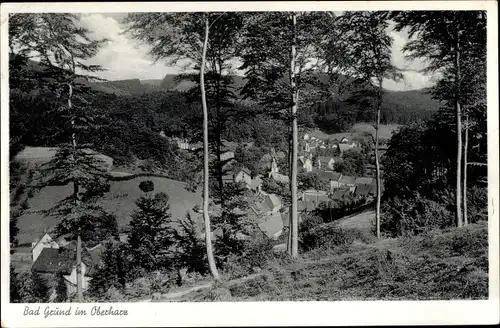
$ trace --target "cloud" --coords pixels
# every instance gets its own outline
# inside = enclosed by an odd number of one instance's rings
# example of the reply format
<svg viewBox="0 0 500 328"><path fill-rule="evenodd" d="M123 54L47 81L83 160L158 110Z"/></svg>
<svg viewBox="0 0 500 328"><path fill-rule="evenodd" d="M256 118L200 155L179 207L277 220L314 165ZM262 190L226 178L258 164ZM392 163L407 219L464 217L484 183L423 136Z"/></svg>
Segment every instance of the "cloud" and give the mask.
<svg viewBox="0 0 500 328"><path fill-rule="evenodd" d="M398 82L388 80L384 82L386 89L400 91L430 87L433 83L432 76L426 75L420 72L425 66L423 60L415 59L417 60L410 60L406 59L402 49L408 41L408 36L405 31L397 32L393 30L391 25L389 34L393 39L392 50L392 62L395 66L403 71L404 79Z"/></svg>
<svg viewBox="0 0 500 328"><path fill-rule="evenodd" d="M128 35L124 34L125 27L122 23L125 13L111 13L101 14L94 13L90 14L82 14L81 23L91 31L91 37L100 39L105 38L111 40L103 46L95 57L88 62L101 65L106 71L98 73L100 77L110 80L130 79L134 78L145 79L161 79L167 74L179 74L182 70L182 66L167 66L163 60L154 64L152 59L148 54L149 46L133 39ZM399 68L404 70L404 80L397 82L388 80L384 82L385 89L394 90L408 90L428 87L433 84L431 77L418 72L425 66L421 60L410 60L405 59L402 49L408 38L406 32L395 32L391 26L389 33L393 39L392 52L392 61ZM243 73L235 70L237 74ZM235 68L240 65L235 64Z"/></svg>
<svg viewBox="0 0 500 328"><path fill-rule="evenodd" d="M100 50L96 56L89 61L89 63L101 65L106 71L98 73L99 76L110 80L127 79L137 78L142 79L161 79L167 74L174 74L179 72L179 68L173 67L167 67L164 62L160 61L155 64L148 54L148 46L123 34L125 28L113 17L109 15L95 14L83 14L81 18L81 24L91 31L90 37L100 39L105 38L110 40Z"/></svg>

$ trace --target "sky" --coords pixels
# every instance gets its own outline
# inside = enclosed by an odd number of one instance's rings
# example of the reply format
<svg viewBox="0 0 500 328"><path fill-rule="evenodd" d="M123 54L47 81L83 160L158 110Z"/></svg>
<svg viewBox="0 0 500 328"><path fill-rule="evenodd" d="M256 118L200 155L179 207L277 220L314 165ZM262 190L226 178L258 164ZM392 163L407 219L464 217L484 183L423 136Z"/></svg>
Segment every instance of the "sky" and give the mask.
<svg viewBox="0 0 500 328"><path fill-rule="evenodd" d="M148 54L149 47L137 40L132 39L129 35L123 33L126 27L122 22L127 13L91 13L82 15L81 23L91 31L91 36L97 38L106 38L111 40L102 47L98 54L92 59L92 63L100 65L107 70L98 74L103 78L110 80L117 80L138 78L142 80L147 79L161 79L167 74L176 74L181 73L181 67L175 66L168 66L162 61L154 62ZM406 70L403 81L396 82L388 80L383 82L386 89L399 91L417 89L431 86L433 82L431 77L419 72L426 65L421 61L406 61L401 49L408 40L406 33L391 30L389 34L393 37L392 56L393 63L398 67Z"/></svg>

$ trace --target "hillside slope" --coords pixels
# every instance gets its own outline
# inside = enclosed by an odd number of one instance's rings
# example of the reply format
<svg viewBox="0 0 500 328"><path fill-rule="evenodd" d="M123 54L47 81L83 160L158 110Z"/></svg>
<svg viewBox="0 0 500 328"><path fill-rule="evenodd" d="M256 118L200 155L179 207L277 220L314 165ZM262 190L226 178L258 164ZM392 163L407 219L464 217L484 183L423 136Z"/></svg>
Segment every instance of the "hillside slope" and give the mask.
<svg viewBox="0 0 500 328"><path fill-rule="evenodd" d="M138 177L130 180L120 181L111 181L110 191L98 202L108 211L116 215L119 229L125 227L131 219L130 216L136 208L135 201L144 194L139 188L139 182L146 180L152 180L155 186L154 192L165 192L169 196L170 212L173 220L184 219L187 211L191 214L194 219L201 219L198 214L193 211L193 206L201 204L202 199L200 194L187 191L183 182L159 177ZM40 192L34 193L32 198L27 201L29 208L25 210L23 215L18 218L18 229L19 227L18 239L20 244L31 243L42 234L47 229L53 228L59 222L58 218L51 216L45 216L38 211L48 209L71 194L73 188L69 185L64 186L51 186L43 188Z"/></svg>
<svg viewBox="0 0 500 328"><path fill-rule="evenodd" d="M456 228L441 232L436 231L412 238L384 239L373 243L352 245L346 250L332 249L329 256L318 259L308 258L308 254L304 254L302 259L286 264L279 262L271 263L268 268L251 279L236 284L229 282L185 295L177 301L302 301L401 300L435 300L488 299L488 226L485 221L462 228ZM222 289L224 297L220 298Z"/></svg>

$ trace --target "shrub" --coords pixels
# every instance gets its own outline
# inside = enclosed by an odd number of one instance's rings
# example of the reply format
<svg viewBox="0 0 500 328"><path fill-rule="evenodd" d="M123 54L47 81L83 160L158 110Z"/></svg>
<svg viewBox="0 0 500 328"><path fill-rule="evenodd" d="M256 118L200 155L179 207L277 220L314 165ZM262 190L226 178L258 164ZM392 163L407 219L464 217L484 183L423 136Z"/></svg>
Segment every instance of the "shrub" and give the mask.
<svg viewBox="0 0 500 328"><path fill-rule="evenodd" d="M419 234L423 232L437 228L441 229L455 225L452 211L450 211L448 202L427 198L415 193L412 198L403 197L395 197L391 199L383 204L382 213L381 228L382 232L392 237L399 236L410 236Z"/></svg>
<svg viewBox="0 0 500 328"><path fill-rule="evenodd" d="M302 231L299 240L299 245L303 251L307 252L311 250L320 248L347 247L353 243L355 236L350 232L344 230L334 224L324 224L314 227L312 227Z"/></svg>
<svg viewBox="0 0 500 328"><path fill-rule="evenodd" d="M469 188L467 194L467 199L468 217L469 223L474 223L483 220L488 220L488 192L487 188L483 187L476 187Z"/></svg>
<svg viewBox="0 0 500 328"><path fill-rule="evenodd" d="M259 240L257 241L250 241L245 243L244 251L242 255L230 255L227 259L223 266L224 273L231 278L241 277L262 269L267 266L268 262L274 258L274 253L272 249L272 243L268 240Z"/></svg>
<svg viewBox="0 0 500 328"><path fill-rule="evenodd" d="M150 180L140 181L139 187L144 193L150 192L154 190L154 185L153 181Z"/></svg>

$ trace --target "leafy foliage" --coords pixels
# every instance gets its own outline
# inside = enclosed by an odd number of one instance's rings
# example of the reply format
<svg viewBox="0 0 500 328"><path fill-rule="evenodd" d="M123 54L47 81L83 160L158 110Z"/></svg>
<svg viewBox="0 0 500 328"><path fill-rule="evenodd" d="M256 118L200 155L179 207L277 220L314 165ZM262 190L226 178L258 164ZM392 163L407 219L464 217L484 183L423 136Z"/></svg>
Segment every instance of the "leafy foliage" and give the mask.
<svg viewBox="0 0 500 328"><path fill-rule="evenodd" d="M153 181L149 180L144 180L146 181L141 181L140 185L139 183L139 187L143 192L147 193L150 192L154 190L154 185Z"/></svg>

